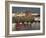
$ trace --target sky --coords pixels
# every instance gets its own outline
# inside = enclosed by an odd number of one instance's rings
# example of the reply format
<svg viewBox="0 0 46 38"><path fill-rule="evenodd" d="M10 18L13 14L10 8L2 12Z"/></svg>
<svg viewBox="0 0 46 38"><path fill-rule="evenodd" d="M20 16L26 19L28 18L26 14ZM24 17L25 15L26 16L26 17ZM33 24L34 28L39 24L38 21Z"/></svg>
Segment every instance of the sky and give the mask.
<svg viewBox="0 0 46 38"><path fill-rule="evenodd" d="M20 12L18 13L22 12L31 11L33 13L40 13L40 8L36 8L28 7L12 7L12 13L15 13Z"/></svg>

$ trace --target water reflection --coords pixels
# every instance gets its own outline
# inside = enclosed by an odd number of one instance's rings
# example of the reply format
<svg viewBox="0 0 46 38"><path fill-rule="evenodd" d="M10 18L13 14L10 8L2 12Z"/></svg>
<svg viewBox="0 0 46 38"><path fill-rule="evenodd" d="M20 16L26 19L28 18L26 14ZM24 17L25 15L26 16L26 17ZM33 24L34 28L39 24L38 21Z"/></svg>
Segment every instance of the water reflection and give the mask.
<svg viewBox="0 0 46 38"><path fill-rule="evenodd" d="M15 22L12 26L13 29L11 30L15 31L18 30L16 31L25 30L40 30L40 22L32 22L34 23L27 22L29 23L25 22L23 23L16 23L15 25Z"/></svg>

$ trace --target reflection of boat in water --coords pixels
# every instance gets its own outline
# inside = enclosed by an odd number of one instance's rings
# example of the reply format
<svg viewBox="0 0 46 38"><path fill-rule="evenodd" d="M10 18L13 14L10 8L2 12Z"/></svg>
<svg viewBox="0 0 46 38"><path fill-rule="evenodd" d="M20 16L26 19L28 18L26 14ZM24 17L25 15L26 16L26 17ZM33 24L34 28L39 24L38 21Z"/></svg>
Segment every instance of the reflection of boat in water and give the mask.
<svg viewBox="0 0 46 38"><path fill-rule="evenodd" d="M31 24L23 23L16 23L16 30L31 30Z"/></svg>
<svg viewBox="0 0 46 38"><path fill-rule="evenodd" d="M16 30L24 30L25 29L24 24L20 23L16 23Z"/></svg>

